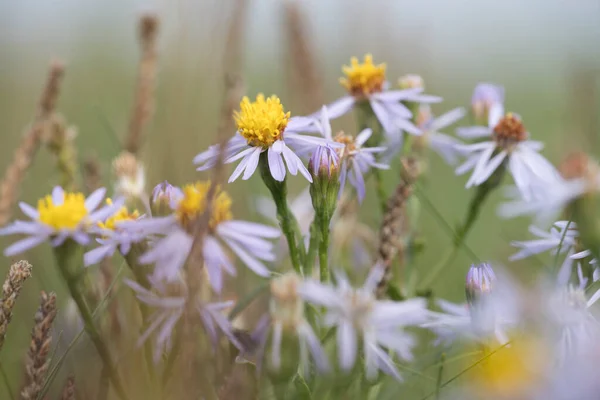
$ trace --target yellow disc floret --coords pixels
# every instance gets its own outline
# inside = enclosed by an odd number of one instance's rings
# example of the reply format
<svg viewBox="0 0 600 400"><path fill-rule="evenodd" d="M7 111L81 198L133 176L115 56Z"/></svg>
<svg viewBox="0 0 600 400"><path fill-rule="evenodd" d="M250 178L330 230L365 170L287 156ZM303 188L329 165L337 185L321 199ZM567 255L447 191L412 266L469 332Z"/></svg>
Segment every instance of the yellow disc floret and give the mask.
<svg viewBox="0 0 600 400"><path fill-rule="evenodd" d="M276 95L267 98L262 94L257 94L256 101L251 102L248 97L244 97L240 104L240 112L234 112L234 118L239 132L247 141L249 145L253 146L268 147L281 138L290 118L290 112L285 112L280 100Z"/></svg>
<svg viewBox="0 0 600 400"><path fill-rule="evenodd" d="M351 58L351 66L343 66L342 70L346 77L340 78L340 82L348 91L352 96L363 98L373 93L382 91L385 80L386 63L374 65L372 55L368 54L364 58L364 62L360 63L356 57Z"/></svg>
<svg viewBox="0 0 600 400"><path fill-rule="evenodd" d="M38 201L37 209L39 214L39 221L57 230L66 229L74 229L82 223L88 215L88 211L85 206L85 196L81 193L70 193L68 192L64 194L64 199L63 204L55 205L50 195L46 196Z"/></svg>
<svg viewBox="0 0 600 400"><path fill-rule="evenodd" d="M179 202L176 209L176 216L181 226L188 230L192 228L197 218L205 212L207 204L207 195L211 185L211 181L205 181L183 186L183 197ZM221 222L232 218L231 207L232 200L228 194L217 187L212 207L209 224L209 228L214 229Z"/></svg>
<svg viewBox="0 0 600 400"><path fill-rule="evenodd" d="M138 219L140 215L138 210L134 210L131 214L126 207L121 207L115 214L110 217L104 222L99 222L98 226L105 229L114 230L120 222L125 221L132 221ZM108 205L112 205L112 199L107 199L106 201Z"/></svg>

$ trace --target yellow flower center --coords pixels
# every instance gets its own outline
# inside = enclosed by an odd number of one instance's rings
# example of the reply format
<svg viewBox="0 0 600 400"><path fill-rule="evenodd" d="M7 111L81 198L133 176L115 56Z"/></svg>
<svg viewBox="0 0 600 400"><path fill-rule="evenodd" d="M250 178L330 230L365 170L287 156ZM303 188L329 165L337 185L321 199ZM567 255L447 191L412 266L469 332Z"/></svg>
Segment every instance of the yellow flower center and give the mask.
<svg viewBox="0 0 600 400"><path fill-rule="evenodd" d="M183 187L183 197L179 202L176 209L176 216L179 222L186 230L191 231L197 218L205 212L207 204L207 195L211 185L210 180L187 185ZM231 208L232 200L228 194L217 187L212 207L209 223L209 227L212 231L221 222L232 218Z"/></svg>
<svg viewBox="0 0 600 400"><path fill-rule="evenodd" d="M138 210L134 210L133 212L129 212L126 207L121 207L115 214L110 217L104 222L98 222L98 226L104 229L115 230L120 222L125 221L130 221L138 219L140 215ZM108 205L112 204L112 199L107 199L106 201Z"/></svg>
<svg viewBox="0 0 600 400"><path fill-rule="evenodd" d="M356 57L351 58L351 66L343 66L342 70L346 77L340 78L340 82L348 91L353 97L363 98L373 93L382 91L385 80L386 63L374 65L372 55L368 54L364 58L364 62L360 63Z"/></svg>
<svg viewBox="0 0 600 400"><path fill-rule="evenodd" d="M73 229L80 225L88 215L88 211L85 206L85 196L81 193L72 193L68 192L64 194L64 200L62 204L56 205L53 203L52 196L48 195L38 201L37 211L39 212L39 221L57 230L64 229Z"/></svg>
<svg viewBox="0 0 600 400"><path fill-rule="evenodd" d="M544 362L542 348L531 341L527 340L525 342L509 344L497 350L481 363L479 368L475 371L474 381L476 389L487 396L497 396L501 398L521 398L534 385L542 379Z"/></svg>
<svg viewBox="0 0 600 400"><path fill-rule="evenodd" d="M277 96L274 95L266 99L263 94L257 94L256 101L251 102L248 97L244 97L240 104L240 111L234 112L234 118L239 132L247 141L249 145L259 147L268 147L281 138L290 118L290 112L285 112L280 100Z"/></svg>
<svg viewBox="0 0 600 400"><path fill-rule="evenodd" d="M341 158L348 155L353 152L357 149L354 137L350 135L346 135L343 131L341 131L333 138L335 142L345 145L345 147L337 150L338 154Z"/></svg>

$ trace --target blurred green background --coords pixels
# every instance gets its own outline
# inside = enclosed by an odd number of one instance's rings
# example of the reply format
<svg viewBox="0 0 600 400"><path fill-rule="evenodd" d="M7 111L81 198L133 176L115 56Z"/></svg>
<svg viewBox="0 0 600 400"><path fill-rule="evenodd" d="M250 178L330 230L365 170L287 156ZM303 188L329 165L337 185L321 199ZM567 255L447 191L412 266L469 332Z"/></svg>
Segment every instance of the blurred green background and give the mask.
<svg viewBox="0 0 600 400"><path fill-rule="evenodd" d="M556 163L570 150L582 149L598 156L600 137L600 2L596 0L563 1L559 0L501 1L308 0L299 2L326 102L330 102L344 93L337 80L350 57L372 52L376 62L387 62L389 79L394 85L398 77L409 72L423 75L428 93L443 96L444 102L433 107L437 115L458 106L468 106L472 90L478 82L487 81L505 85L507 109L521 115L533 138L547 143L543 154ZM215 139L222 96L223 54L234 0L95 1L32 1L0 3L0 170L4 171L34 112L50 59L59 58L68 64L57 109L78 129L77 142L80 160L95 154L102 163L105 182L109 184L110 162L120 151L132 105L139 50L136 38L139 13L153 9L160 16L159 69L155 116L147 131L142 159L147 168L149 188L166 178L177 185L199 177L190 160ZM293 115L314 111L291 82L293 44L289 43L283 0L249 0L243 28L243 75L248 95L277 93ZM2 364L7 371L18 388L22 361L40 289L62 292L47 245L26 255L34 266L34 279L27 283L16 311L2 355ZM495 205L503 196L497 191L466 242L480 258L504 263L511 252L509 240L529 238L526 229L528 220L500 221L495 214ZM464 215L471 193L464 189L465 177L455 177L452 169L433 155L425 194L449 223L455 225ZM50 155L42 149L30 169L21 190L21 199L32 204L59 180ZM451 241L432 215L424 209L419 229L428 246L417 267L424 274ZM463 277L470 260L464 255L436 281L436 295L455 301L463 301ZM266 193L256 176L247 182L239 181L227 188L234 194L235 213L246 216L254 213L252 196ZM380 218L372 192L361 210L364 221L376 227ZM541 268L536 262L510 263L509 268L527 273ZM334 128L354 132L352 116L335 121ZM398 176L393 170L385 175L391 192ZM295 191L301 190L304 182L300 177L290 180ZM2 280L11 260L0 262ZM15 239L0 238L2 248ZM0 399L5 396L0 384Z"/></svg>

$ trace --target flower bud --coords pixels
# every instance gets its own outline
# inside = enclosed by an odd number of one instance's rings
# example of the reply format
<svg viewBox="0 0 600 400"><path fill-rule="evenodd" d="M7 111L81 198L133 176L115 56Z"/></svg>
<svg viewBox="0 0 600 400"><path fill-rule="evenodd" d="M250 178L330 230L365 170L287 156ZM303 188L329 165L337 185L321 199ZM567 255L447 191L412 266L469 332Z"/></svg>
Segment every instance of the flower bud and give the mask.
<svg viewBox="0 0 600 400"><path fill-rule="evenodd" d="M467 301L471 306L492 291L496 280L496 277L490 264L486 263L481 263L483 264L472 265L467 274L466 279L465 290Z"/></svg>
<svg viewBox="0 0 600 400"><path fill-rule="evenodd" d="M150 206L153 217L170 215L176 206L178 201L181 199L182 195L181 191L176 187L172 186L167 180L159 184L153 189L152 196L150 200Z"/></svg>
<svg viewBox="0 0 600 400"><path fill-rule="evenodd" d="M408 74L399 78L398 83L399 87L404 90L405 89L424 88L424 81L420 75L412 74Z"/></svg>
<svg viewBox="0 0 600 400"><path fill-rule="evenodd" d="M504 87L488 83L480 83L474 89L471 101L471 111L476 123L480 125L488 125L488 118L492 109L503 107L504 99Z"/></svg>
<svg viewBox="0 0 600 400"><path fill-rule="evenodd" d="M313 182L310 187L310 193L315 213L331 217L335 209L340 185L340 159L335 150L328 146L318 146L315 150L309 161L309 170L313 178Z"/></svg>

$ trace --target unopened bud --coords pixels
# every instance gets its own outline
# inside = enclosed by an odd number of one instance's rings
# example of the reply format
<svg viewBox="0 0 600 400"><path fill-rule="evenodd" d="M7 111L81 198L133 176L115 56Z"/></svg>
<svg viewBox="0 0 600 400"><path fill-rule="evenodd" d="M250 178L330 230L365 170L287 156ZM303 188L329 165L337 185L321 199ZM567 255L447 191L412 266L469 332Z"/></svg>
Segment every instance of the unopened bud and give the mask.
<svg viewBox="0 0 600 400"><path fill-rule="evenodd" d="M335 209L340 185L340 158L334 149L328 146L318 146L315 150L309 161L309 170L313 178L313 182L310 187L310 192L313 205L316 213L320 213L330 217Z"/></svg>
<svg viewBox="0 0 600 400"><path fill-rule="evenodd" d="M466 278L465 290L467 301L470 305L472 305L479 301L481 298L487 295L492 291L496 281L496 277L490 264L486 263L472 265L469 269Z"/></svg>
<svg viewBox="0 0 600 400"><path fill-rule="evenodd" d="M472 113L476 123L482 125L488 125L488 119L492 109L502 107L504 102L504 87L489 83L480 83L475 88L472 95L471 106Z"/></svg>
<svg viewBox="0 0 600 400"><path fill-rule="evenodd" d="M150 202L150 206L153 216L165 216L172 213L182 195L180 190L176 187L172 186L167 180L157 185L153 190Z"/></svg>

